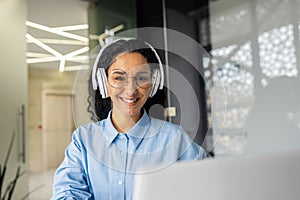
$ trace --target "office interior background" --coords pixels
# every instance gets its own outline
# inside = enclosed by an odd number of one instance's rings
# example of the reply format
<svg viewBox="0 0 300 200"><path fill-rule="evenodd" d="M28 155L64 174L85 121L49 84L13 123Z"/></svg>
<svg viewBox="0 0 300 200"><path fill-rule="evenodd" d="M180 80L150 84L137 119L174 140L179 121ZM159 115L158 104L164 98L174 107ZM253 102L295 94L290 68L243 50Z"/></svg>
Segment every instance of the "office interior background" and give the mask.
<svg viewBox="0 0 300 200"><path fill-rule="evenodd" d="M88 52L99 44L99 36L105 36L106 31L114 29L116 33L131 29L145 27L160 27L179 31L200 43L210 56L210 65L205 65L203 60L201 71L203 76L197 75L189 64L174 55L168 55L169 63L186 77L198 95L201 122L198 130L185 128L187 132L196 132L195 141L202 145L215 157L243 155L258 155L300 149L300 47L299 43L300 21L300 0L206 0L202 1L192 0L181 1L177 0L156 0L152 1L140 0L96 0L92 1L84 0L1 0L0 5L0 20L1 24L0 41L1 78L0 123L1 131L0 150L0 161L2 168L6 157L12 135L15 133L12 149L7 165L7 170L4 185L8 185L15 175L18 165L24 173L18 180L14 195L14 199L20 199L30 192L28 199L49 199L51 195L51 186L54 170L64 158L64 150L71 139L72 132L79 123L74 117L74 113L79 112L73 102L77 100L74 84L80 72L87 69ZM163 89L155 100L164 108L175 107L178 115L167 118L177 124L180 120L193 121L193 112L190 119L180 119L180 108L187 105L179 105L174 96ZM223 106L213 106L212 92L214 96ZM170 76L169 87L180 87ZM163 37L151 42L165 42ZM191 106L187 95L186 104ZM189 50L183 44L182 48ZM164 59L166 55L161 52Z"/></svg>

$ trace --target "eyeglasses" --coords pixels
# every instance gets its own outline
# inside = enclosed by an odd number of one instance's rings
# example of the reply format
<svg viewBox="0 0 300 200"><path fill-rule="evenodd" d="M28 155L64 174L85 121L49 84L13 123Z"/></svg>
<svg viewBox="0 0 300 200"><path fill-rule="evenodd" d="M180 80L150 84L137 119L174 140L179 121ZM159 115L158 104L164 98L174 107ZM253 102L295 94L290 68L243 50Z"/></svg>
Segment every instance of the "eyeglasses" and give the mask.
<svg viewBox="0 0 300 200"><path fill-rule="evenodd" d="M137 76L129 77L128 75L125 71L121 70L114 70L110 72L108 76L108 83L114 88L121 88L125 87L128 83L128 79L131 78L133 78L136 85L141 88L145 89L151 87L152 85L152 73L148 70L144 70L140 71L135 75Z"/></svg>

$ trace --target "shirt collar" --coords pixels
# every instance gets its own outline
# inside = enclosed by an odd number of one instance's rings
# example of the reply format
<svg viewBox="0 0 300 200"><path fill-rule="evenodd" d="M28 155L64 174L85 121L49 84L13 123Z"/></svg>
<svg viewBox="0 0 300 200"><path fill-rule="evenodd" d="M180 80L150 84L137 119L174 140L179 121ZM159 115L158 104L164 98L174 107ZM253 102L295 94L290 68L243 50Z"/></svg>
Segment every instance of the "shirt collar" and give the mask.
<svg viewBox="0 0 300 200"><path fill-rule="evenodd" d="M118 135L118 131L115 128L111 120L111 111L110 111L107 118L105 120L105 126L104 131L103 133L107 140L107 146L110 145L117 136Z"/></svg>
<svg viewBox="0 0 300 200"><path fill-rule="evenodd" d="M148 115L144 109L144 111L142 117L141 116L140 120L127 132L123 134L127 134L127 135L133 144L136 149L142 141L144 137L148 131L150 127L150 119ZM108 142L107 146L109 146L115 140L119 133L115 128L111 120L111 111L110 111L108 116L106 119L105 124L104 135L106 138Z"/></svg>

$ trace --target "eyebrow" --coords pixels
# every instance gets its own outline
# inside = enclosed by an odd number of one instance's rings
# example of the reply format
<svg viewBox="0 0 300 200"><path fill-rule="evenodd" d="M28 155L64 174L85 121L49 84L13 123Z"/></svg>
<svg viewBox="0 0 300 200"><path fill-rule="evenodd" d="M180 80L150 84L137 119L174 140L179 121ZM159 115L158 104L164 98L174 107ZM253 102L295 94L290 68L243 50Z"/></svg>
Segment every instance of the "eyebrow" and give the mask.
<svg viewBox="0 0 300 200"><path fill-rule="evenodd" d="M123 75L127 72L125 72L121 70L117 70L119 69L111 71L111 73Z"/></svg>
<svg viewBox="0 0 300 200"><path fill-rule="evenodd" d="M152 72L147 70L146 70L142 70L137 73L139 74L150 74Z"/></svg>
<svg viewBox="0 0 300 200"><path fill-rule="evenodd" d="M111 71L111 73L118 74L122 74L126 73L127 75L127 72L126 72L121 69L115 69ZM144 69L139 71L135 74L143 74L141 75L145 74L149 74L152 72L150 70L146 70Z"/></svg>

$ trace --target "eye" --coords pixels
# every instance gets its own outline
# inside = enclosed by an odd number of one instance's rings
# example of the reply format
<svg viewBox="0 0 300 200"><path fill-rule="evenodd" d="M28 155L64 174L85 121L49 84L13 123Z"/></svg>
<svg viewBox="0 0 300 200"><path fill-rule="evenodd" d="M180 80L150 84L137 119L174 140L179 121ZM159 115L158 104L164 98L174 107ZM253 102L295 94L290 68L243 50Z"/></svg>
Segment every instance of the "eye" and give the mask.
<svg viewBox="0 0 300 200"><path fill-rule="evenodd" d="M142 82L149 81L150 80L150 76L146 76L145 75L141 76L137 76L137 80L140 81L144 81Z"/></svg>
<svg viewBox="0 0 300 200"><path fill-rule="evenodd" d="M127 76L126 78L126 73L122 71L116 70L114 72L113 70L110 74L109 79L110 79L114 82L118 83L119 82L126 82Z"/></svg>
<svg viewBox="0 0 300 200"><path fill-rule="evenodd" d="M126 81L126 76L124 75L114 75L116 76L112 76L112 79L117 82L122 82Z"/></svg>
<svg viewBox="0 0 300 200"><path fill-rule="evenodd" d="M136 79L138 81L149 82L151 79L151 73L148 71L142 71L137 74Z"/></svg>

